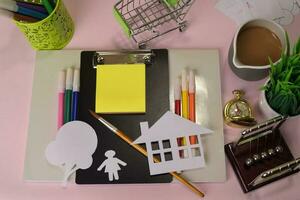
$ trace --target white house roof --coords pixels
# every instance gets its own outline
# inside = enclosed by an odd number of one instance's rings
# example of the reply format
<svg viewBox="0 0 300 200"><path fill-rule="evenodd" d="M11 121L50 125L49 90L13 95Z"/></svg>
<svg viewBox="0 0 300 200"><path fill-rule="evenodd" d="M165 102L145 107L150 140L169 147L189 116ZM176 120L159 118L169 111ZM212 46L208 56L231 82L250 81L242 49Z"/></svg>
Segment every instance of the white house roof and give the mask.
<svg viewBox="0 0 300 200"><path fill-rule="evenodd" d="M212 130L202 127L199 125L195 123L181 117L169 111L168 111L150 128L148 128L148 122L143 122L140 124L141 128L141 136L134 141L135 144L144 143L147 141L151 141L167 139L175 137L189 136L195 134L208 134L213 132Z"/></svg>

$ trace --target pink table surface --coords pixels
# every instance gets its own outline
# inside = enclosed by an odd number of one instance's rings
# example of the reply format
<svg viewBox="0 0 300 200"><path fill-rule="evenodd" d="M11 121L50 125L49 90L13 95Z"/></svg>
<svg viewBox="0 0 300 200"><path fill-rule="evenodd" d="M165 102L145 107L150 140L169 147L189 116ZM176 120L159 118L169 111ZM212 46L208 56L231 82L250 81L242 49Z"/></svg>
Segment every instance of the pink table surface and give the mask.
<svg viewBox="0 0 300 200"><path fill-rule="evenodd" d="M74 200L81 199L199 199L196 195L180 184L98 185L81 186L77 185L70 185L64 190L59 184L41 183L26 183L22 181L23 166L26 144L27 132L35 54L23 36L13 23L8 19L0 16L0 89L1 93L0 98L0 200L32 199L70 199ZM230 100L232 89L241 88L247 92L246 96L254 106L259 120L263 120L257 107L259 88L265 81L251 82L244 81L235 76L229 68L227 61L228 48L237 27L232 21L214 8L213 1L207 0L197 0L190 11L188 18L190 25L186 32L182 33L174 32L152 44L150 48L218 48L220 52L220 59L222 75L222 92L223 102ZM112 7L115 1L93 0L65 0L66 5L75 23L76 29L73 39L66 49L125 49L134 47L123 34L119 26L112 16ZM244 194L227 159L227 180L223 183L201 183L196 185L207 194L205 199L210 200L222 199L239 200L281 199L300 200L299 184L300 185L299 173L271 184L248 194ZM300 119L292 119L284 125L288 131L285 136L295 157L300 156L300 149L298 145L300 141ZM294 41L300 33L300 16L298 16L291 25L286 27ZM238 137L240 129L234 129L224 125L225 143L231 141Z"/></svg>

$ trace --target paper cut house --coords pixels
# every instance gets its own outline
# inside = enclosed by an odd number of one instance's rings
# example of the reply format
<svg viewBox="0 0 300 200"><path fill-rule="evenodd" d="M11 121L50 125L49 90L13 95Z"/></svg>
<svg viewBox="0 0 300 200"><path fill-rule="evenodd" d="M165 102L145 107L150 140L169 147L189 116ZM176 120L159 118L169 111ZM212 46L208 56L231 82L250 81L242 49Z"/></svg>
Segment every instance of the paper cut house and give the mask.
<svg viewBox="0 0 300 200"><path fill-rule="evenodd" d="M148 122L140 122L141 132L141 136L132 143L136 144L145 143L146 145L148 156L148 161L151 175L161 174L176 171L200 168L205 166L203 147L200 137L201 134L205 134L212 133L212 131L188 120L181 117L168 111L150 128L148 126ZM154 157L160 161L158 162L154 162Z"/></svg>

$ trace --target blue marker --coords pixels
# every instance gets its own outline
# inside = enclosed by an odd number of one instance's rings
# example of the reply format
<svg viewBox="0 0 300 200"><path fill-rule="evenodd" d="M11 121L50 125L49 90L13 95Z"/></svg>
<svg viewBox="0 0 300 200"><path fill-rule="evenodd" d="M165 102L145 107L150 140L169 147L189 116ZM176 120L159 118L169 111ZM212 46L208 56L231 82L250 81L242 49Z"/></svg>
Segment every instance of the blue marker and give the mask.
<svg viewBox="0 0 300 200"><path fill-rule="evenodd" d="M42 13L38 11L23 7L19 6L18 6L16 2L11 0L0 0L0 8L14 12L24 15L25 15L38 19L43 19L47 17L47 14Z"/></svg>
<svg viewBox="0 0 300 200"><path fill-rule="evenodd" d="M78 110L78 102L79 96L80 80L80 74L79 69L74 69L73 84L72 102L71 113L71 119L72 121L77 120Z"/></svg>

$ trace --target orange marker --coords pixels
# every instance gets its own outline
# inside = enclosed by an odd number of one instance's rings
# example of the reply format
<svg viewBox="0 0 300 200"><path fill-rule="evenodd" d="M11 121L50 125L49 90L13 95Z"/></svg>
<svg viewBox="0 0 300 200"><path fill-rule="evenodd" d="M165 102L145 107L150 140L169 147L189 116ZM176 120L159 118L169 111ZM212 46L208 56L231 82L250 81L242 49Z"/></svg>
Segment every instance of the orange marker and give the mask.
<svg viewBox="0 0 300 200"><path fill-rule="evenodd" d="M189 104L189 120L196 122L195 109L195 76L193 71L191 70L190 69L189 76L189 86L188 90ZM190 143L191 145L196 144L198 143L197 136L189 136ZM193 151L195 149L192 149L192 154L195 155L196 153L197 152Z"/></svg>
<svg viewBox="0 0 300 200"><path fill-rule="evenodd" d="M196 121L195 110L195 76L193 71L191 70L189 73L189 86L188 90L189 104L189 113L188 111L189 116L189 120L193 121L194 122Z"/></svg>

